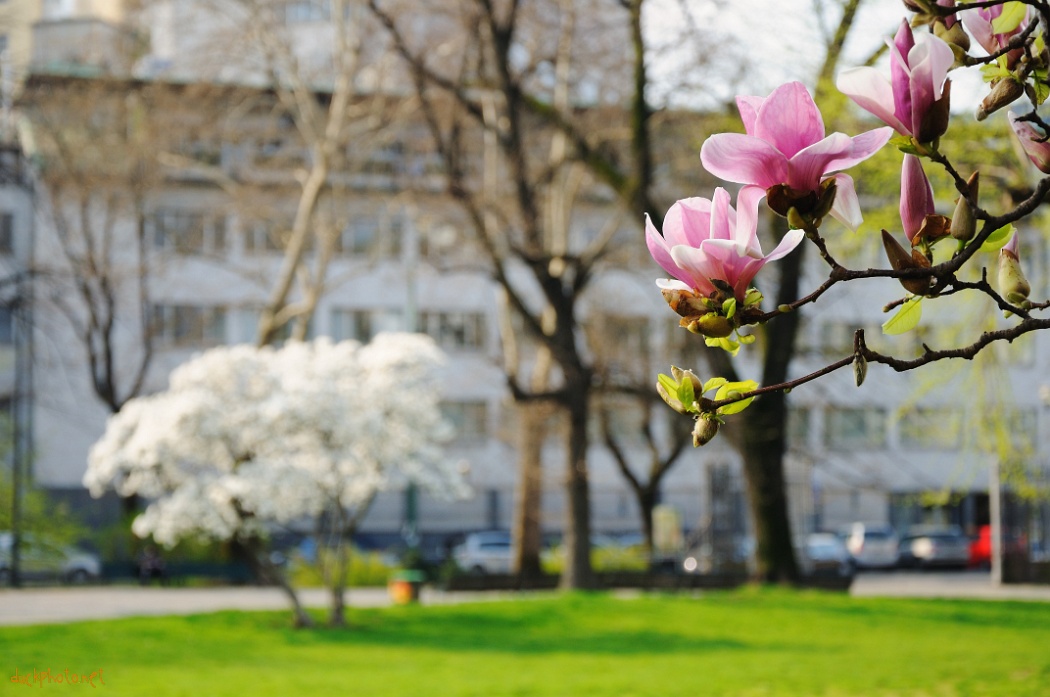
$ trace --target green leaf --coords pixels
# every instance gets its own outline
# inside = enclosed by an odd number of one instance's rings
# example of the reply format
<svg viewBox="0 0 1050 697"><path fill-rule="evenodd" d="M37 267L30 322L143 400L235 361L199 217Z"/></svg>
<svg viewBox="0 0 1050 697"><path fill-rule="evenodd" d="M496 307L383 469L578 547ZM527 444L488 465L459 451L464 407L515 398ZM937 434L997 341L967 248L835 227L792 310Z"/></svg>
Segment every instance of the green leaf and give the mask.
<svg viewBox="0 0 1050 697"><path fill-rule="evenodd" d="M715 396L715 400L722 400L730 397L731 393L744 393L752 391L758 388L758 382L751 380L746 381L734 382L728 382L719 388ZM719 408L716 412L721 415L729 415L741 412L748 407L753 400L753 396L749 398L732 403Z"/></svg>
<svg viewBox="0 0 1050 697"><path fill-rule="evenodd" d="M692 410L692 406L696 402L696 398L692 380L687 377L679 383L677 391L677 397L686 408Z"/></svg>
<svg viewBox="0 0 1050 697"><path fill-rule="evenodd" d="M997 18L992 21L992 31L996 34L1006 34L1012 32L1018 28L1026 16L1027 5L1023 2L1015 0L1003 4L1001 14Z"/></svg>
<svg viewBox="0 0 1050 697"><path fill-rule="evenodd" d="M1013 224L1008 224L993 232L985 241L982 245L979 251L989 253L994 253L1000 250L1011 238L1015 230Z"/></svg>
<svg viewBox="0 0 1050 697"><path fill-rule="evenodd" d="M727 379L723 377L715 377L708 380L703 386L703 393L706 393L714 389L716 389L728 383Z"/></svg>
<svg viewBox="0 0 1050 697"><path fill-rule="evenodd" d="M739 342L726 338L715 338L705 337L705 344L710 347L714 347L721 348L735 357L739 352L740 346Z"/></svg>
<svg viewBox="0 0 1050 697"><path fill-rule="evenodd" d="M1034 70L1032 73L1032 84L1037 104L1040 105L1050 96L1050 84L1048 84L1048 72L1045 68L1041 70Z"/></svg>
<svg viewBox="0 0 1050 697"><path fill-rule="evenodd" d="M737 302L735 297L726 300L722 306L722 311L727 319L732 319L736 311Z"/></svg>
<svg viewBox="0 0 1050 697"><path fill-rule="evenodd" d="M903 334L915 328L918 324L921 318L921 304L922 296L913 296L900 307L893 317L886 321L882 326L883 333L887 335L896 335Z"/></svg>
<svg viewBox="0 0 1050 697"><path fill-rule="evenodd" d="M908 154L918 155L919 152L915 145L912 136L899 135L892 138L889 143L903 153Z"/></svg>
<svg viewBox="0 0 1050 697"><path fill-rule="evenodd" d="M668 395L677 395L678 389L678 382L668 375L664 374L658 374L658 384L662 386L666 391Z"/></svg>

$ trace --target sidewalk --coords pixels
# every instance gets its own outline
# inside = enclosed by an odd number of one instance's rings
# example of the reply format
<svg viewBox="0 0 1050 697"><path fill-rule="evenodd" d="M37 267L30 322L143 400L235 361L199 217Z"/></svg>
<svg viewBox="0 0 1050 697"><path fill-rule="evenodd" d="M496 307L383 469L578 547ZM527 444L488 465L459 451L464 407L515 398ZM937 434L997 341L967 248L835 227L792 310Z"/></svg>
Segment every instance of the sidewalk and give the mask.
<svg viewBox="0 0 1050 697"><path fill-rule="evenodd" d="M12 589L0 589L0 625L52 624L87 620L139 616L207 613L225 610L287 610L291 607L286 597L279 589L268 587L177 588L126 586L96 586L92 587L59 587ZM448 593L424 588L420 599L424 605L499 599L513 594L489 592L466 592ZM354 588L345 593L347 607L379 607L389 605L390 601L386 588ZM324 589L312 588L299 591L299 599L306 607L319 608L328 606L329 596Z"/></svg>
<svg viewBox="0 0 1050 697"><path fill-rule="evenodd" d="M0 589L0 625L52 624L87 620L139 616L206 613L224 610L288 610L288 600L278 589L265 587L175 588L124 586L99 586L95 587L68 587L9 589ZM993 586L987 573L966 572L958 573L873 572L859 574L850 592L855 597L969 598L995 600L1017 600L1050 602L1050 586ZM424 587L421 599L422 604L429 605L523 597L512 592L445 592ZM348 607L379 607L389 605L390 601L385 588L354 588L345 593ZM317 608L328 606L328 597L324 589L300 590L300 600L306 607Z"/></svg>

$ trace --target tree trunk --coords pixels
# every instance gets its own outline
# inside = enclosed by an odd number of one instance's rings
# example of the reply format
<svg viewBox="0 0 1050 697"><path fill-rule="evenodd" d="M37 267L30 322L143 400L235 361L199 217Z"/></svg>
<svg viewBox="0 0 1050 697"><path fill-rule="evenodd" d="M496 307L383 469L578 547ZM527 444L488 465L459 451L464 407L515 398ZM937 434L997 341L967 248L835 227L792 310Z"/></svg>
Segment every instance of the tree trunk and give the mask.
<svg viewBox="0 0 1050 697"><path fill-rule="evenodd" d="M264 582L278 586L288 599L292 607L293 617L293 626L297 628L313 627L313 620L306 612L300 601L296 592L287 580L283 572L271 563L258 539L252 539L245 542L232 542L235 556L240 552L251 567L257 578Z"/></svg>
<svg viewBox="0 0 1050 697"><path fill-rule="evenodd" d="M569 412L569 423L566 484L567 506L567 517L565 533L565 561L561 584L562 589L587 589L593 587L594 582L590 561L590 512L589 487L586 456L588 441L588 388L578 379L567 382L568 394L566 405Z"/></svg>
<svg viewBox="0 0 1050 697"><path fill-rule="evenodd" d="M518 403L520 424L518 500L513 534L515 543L514 571L520 588L529 588L542 572L540 561L541 542L542 474L542 448L546 433L546 419L549 409L545 404Z"/></svg>
<svg viewBox="0 0 1050 697"><path fill-rule="evenodd" d="M776 393L755 401L742 420L744 445L742 451L746 481L751 502L750 511L756 542L756 560L755 579L762 582L792 584L800 579L793 546L784 471L786 402L782 393Z"/></svg>

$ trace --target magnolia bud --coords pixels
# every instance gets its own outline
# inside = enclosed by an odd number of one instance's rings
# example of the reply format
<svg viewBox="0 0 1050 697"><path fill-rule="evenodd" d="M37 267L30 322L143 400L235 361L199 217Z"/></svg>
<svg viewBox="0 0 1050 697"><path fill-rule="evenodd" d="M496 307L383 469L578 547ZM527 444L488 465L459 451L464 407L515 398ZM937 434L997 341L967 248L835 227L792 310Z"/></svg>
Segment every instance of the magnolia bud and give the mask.
<svg viewBox="0 0 1050 697"><path fill-rule="evenodd" d="M1021 267L1016 251L1016 244L1012 250L1009 245L1000 250L998 274L999 293L1011 304L1019 305L1027 299L1031 289Z"/></svg>
<svg viewBox="0 0 1050 697"><path fill-rule="evenodd" d="M698 318L693 318L686 320L682 320L683 325L691 332L703 335L712 338L724 338L730 336L734 329L733 323L727 318L719 314L711 312L704 315Z"/></svg>
<svg viewBox="0 0 1050 697"><path fill-rule="evenodd" d="M1004 77L997 81L990 92L981 103L976 113L976 119L980 122L999 109L1011 103L1024 94L1024 88L1022 84L1010 77Z"/></svg>
<svg viewBox="0 0 1050 697"><path fill-rule="evenodd" d="M893 270L916 269L928 267L929 263L921 254L915 253L909 254L888 231L882 230L884 248ZM929 290L931 281L929 277L922 278L903 278L899 279L904 288L915 295L925 295Z"/></svg>
<svg viewBox="0 0 1050 697"><path fill-rule="evenodd" d="M863 383L866 377L867 371L867 362L865 358L858 354L855 357L852 365L856 384L859 388Z"/></svg>
<svg viewBox="0 0 1050 697"><path fill-rule="evenodd" d="M672 376L680 383L687 379L693 384L694 394L699 396L703 391L703 382L690 370L684 370L675 366L671 366Z"/></svg>
<svg viewBox="0 0 1050 697"><path fill-rule="evenodd" d="M950 231L953 238L963 242L968 241L975 236L977 222L973 210L966 196L960 196L951 221ZM969 195L976 199L978 194L979 186L979 172L974 172L968 182Z"/></svg>
<svg viewBox="0 0 1050 697"><path fill-rule="evenodd" d="M692 434L694 447L699 447L708 443L717 435L720 424L717 419L706 414L701 414L697 419Z"/></svg>

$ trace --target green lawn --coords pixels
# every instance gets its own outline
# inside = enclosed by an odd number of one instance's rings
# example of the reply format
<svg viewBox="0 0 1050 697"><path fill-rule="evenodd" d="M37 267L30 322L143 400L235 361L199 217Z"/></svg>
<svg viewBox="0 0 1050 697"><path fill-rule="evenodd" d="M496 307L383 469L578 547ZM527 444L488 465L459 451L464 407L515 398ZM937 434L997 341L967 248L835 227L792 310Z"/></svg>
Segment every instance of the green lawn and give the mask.
<svg viewBox="0 0 1050 697"><path fill-rule="evenodd" d="M52 626L0 628L0 659L7 674L0 694L19 694L9 676L34 669L85 674L101 669L105 685L45 684L36 694L183 695L253 697L307 695L476 696L523 695L592 696L755 695L784 696L1044 696L1050 694L1050 603L858 599L839 594L746 589L697 597L656 595L630 599L584 594L451 606L413 607L351 612L352 630L290 630L286 613L223 613L185 617L127 619Z"/></svg>

